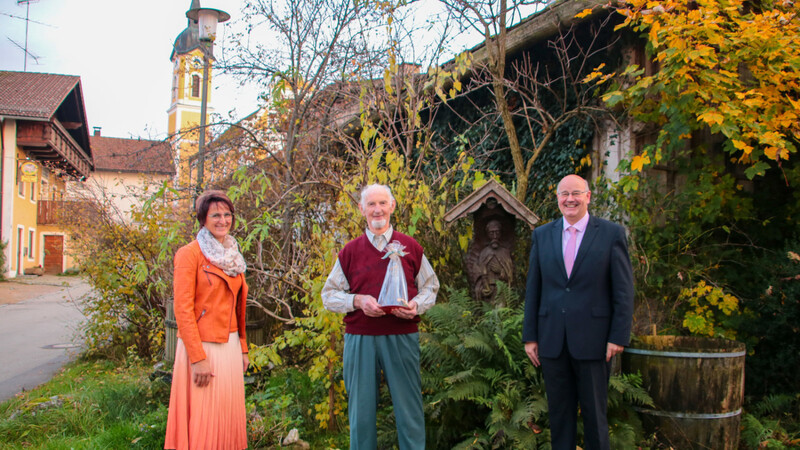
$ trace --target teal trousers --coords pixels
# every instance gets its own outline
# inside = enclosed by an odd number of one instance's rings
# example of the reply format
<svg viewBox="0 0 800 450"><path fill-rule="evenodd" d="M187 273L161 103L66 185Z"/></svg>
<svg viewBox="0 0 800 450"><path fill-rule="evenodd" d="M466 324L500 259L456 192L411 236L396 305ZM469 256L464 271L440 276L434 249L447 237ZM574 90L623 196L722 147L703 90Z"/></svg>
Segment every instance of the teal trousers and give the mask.
<svg viewBox="0 0 800 450"><path fill-rule="evenodd" d="M350 450L375 450L377 446L377 412L381 374L383 374L389 388L395 415L400 450L423 450L425 446L425 424L421 388L421 382L419 356L419 333L411 334L373 336L345 334L343 362L343 371L345 386L348 396L348 411L350 427Z"/></svg>

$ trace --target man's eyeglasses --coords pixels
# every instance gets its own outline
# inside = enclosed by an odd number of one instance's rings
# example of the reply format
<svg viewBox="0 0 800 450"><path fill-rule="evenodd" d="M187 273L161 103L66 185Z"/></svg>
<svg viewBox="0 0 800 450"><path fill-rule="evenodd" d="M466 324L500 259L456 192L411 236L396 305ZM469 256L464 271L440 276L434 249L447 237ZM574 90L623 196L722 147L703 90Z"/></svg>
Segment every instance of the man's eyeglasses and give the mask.
<svg viewBox="0 0 800 450"><path fill-rule="evenodd" d="M567 198L571 196L574 197L578 197L587 192L589 192L585 190L583 191L574 191L570 192L566 191L559 192L557 193L558 197L565 198Z"/></svg>
<svg viewBox="0 0 800 450"><path fill-rule="evenodd" d="M216 213L209 215L209 217L214 220L218 220L223 218L227 219L231 219L233 217L231 213Z"/></svg>

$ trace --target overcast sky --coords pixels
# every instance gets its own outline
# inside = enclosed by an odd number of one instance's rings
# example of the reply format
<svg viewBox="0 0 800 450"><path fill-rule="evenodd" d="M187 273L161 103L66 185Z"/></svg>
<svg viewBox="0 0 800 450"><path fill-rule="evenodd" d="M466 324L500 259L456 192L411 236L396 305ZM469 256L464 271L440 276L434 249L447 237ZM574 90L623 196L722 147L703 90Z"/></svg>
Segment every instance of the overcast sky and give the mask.
<svg viewBox="0 0 800 450"><path fill-rule="evenodd" d="M80 76L89 127L102 127L103 136L165 139L167 130L167 110L170 105L172 65L169 59L175 38L187 25L186 13L192 0L141 0L133 1L105 0L40 0L30 3L27 49L36 59L28 57L26 71ZM26 6L14 0L1 0L0 9L0 70L24 71L25 28ZM259 89L253 86L243 86L231 77L214 72L211 104L219 114L234 110L234 117L241 118L257 109ZM219 5L234 18L240 15L242 0L222 0ZM217 32L223 37L225 24ZM208 0L203 5L211 6Z"/></svg>

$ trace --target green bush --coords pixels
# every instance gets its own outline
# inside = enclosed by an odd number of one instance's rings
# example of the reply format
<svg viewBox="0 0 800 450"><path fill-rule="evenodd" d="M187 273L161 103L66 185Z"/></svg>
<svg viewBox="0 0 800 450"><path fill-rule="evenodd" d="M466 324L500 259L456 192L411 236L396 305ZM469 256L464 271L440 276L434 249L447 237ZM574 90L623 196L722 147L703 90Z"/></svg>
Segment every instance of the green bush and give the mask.
<svg viewBox="0 0 800 450"><path fill-rule="evenodd" d="M300 439L310 443L312 448L347 448L348 436L345 426L343 432L336 432L321 430L317 427L313 405L317 398L327 393L323 386L312 381L308 373L296 367L288 367L274 370L268 373L264 372L256 383L247 387L248 437L250 448L279 448L283 439L291 429L298 429Z"/></svg>
<svg viewBox="0 0 800 450"><path fill-rule="evenodd" d="M521 340L522 333L523 307L520 297L501 283L498 290L498 302L508 306L500 307L472 300L465 290L447 290L447 301L441 302L425 314L421 351L423 386L426 410L428 444L433 448L538 448L549 444L549 426L544 385L541 372L530 363ZM637 375L612 376L609 391L609 423L612 445L616 448L632 448L643 439L641 423L631 406L651 404L651 399L641 387L641 378Z"/></svg>
<svg viewBox="0 0 800 450"><path fill-rule="evenodd" d="M763 448L776 449L797 448L800 444L800 394L769 395L749 408L748 413L743 416L741 438L741 444L747 448Z"/></svg>
<svg viewBox="0 0 800 450"><path fill-rule="evenodd" d="M111 357L120 357L132 349L137 357L150 360L160 357L163 348L165 303L171 296L172 258L177 247L189 239L183 237L189 227L186 222L175 216L173 202L168 197L172 192L163 186L141 206L132 208L133 222L119 221L110 199L84 193L83 201L69 202L67 213L61 219L61 224L72 237L70 250L92 288L84 303L84 313L87 318L84 327L89 352Z"/></svg>
<svg viewBox="0 0 800 450"><path fill-rule="evenodd" d="M747 274L741 274L741 289L746 298L744 304L746 315L740 323L739 328L751 351L747 358L746 379L746 391L749 395L760 396L775 394L800 394L800 356L800 343L798 339L800 319L800 252L800 241L790 241L782 251L773 252L765 251L759 259L754 260Z"/></svg>

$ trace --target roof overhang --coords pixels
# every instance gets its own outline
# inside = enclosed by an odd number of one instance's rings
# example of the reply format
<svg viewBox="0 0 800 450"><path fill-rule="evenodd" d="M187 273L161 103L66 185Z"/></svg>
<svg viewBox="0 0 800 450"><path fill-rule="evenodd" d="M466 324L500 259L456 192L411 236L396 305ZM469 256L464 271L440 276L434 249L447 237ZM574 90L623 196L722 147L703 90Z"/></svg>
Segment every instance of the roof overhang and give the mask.
<svg viewBox="0 0 800 450"><path fill-rule="evenodd" d="M27 119L17 121L17 145L36 161L59 168L76 177L88 177L93 169L93 163L87 152L75 141L67 130L55 119L48 121Z"/></svg>
<svg viewBox="0 0 800 450"><path fill-rule="evenodd" d="M540 219L522 203L518 200L496 180L490 179L489 181L466 197L449 211L445 214L444 219L448 224L469 214L476 212L492 198L507 212L528 224L531 230Z"/></svg>

